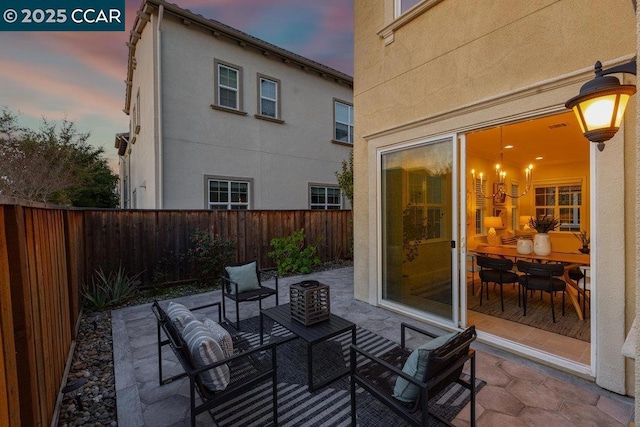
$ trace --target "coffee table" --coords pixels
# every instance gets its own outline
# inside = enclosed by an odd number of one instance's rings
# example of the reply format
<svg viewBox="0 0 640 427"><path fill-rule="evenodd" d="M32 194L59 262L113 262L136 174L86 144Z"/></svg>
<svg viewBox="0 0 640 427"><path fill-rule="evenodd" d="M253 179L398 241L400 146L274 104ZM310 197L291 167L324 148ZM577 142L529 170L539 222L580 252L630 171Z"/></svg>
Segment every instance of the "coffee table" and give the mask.
<svg viewBox="0 0 640 427"><path fill-rule="evenodd" d="M261 310L260 317L260 343L263 344L263 320L265 316L276 322L307 343L307 370L308 390L311 392L332 382L348 374L350 369L346 367L333 375L317 384L313 383L313 359L312 354L313 346L334 337L350 331L353 344L356 344L356 324L334 314L330 314L330 319L312 325L306 326L290 317L290 304L284 304L275 307Z"/></svg>

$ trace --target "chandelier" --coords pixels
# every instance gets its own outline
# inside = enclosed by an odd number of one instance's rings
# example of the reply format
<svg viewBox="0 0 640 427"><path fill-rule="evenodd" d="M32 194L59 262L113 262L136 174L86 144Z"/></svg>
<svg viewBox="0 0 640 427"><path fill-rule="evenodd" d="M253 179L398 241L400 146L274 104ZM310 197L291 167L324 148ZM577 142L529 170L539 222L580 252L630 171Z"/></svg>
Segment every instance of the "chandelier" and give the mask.
<svg viewBox="0 0 640 427"><path fill-rule="evenodd" d="M493 186L491 194L484 191L484 186L487 178L481 171L477 177L474 168L471 171L473 182L474 191L477 197L502 201L503 203L507 196L508 197L515 198L519 198L527 194L531 188L532 182L532 172L533 166L531 163L525 170L525 190L520 194L513 194L507 190L507 173L505 169L503 169L504 163L504 158L502 138L502 126L500 129L500 162L495 165L495 178L496 182ZM479 178L479 185L476 184Z"/></svg>

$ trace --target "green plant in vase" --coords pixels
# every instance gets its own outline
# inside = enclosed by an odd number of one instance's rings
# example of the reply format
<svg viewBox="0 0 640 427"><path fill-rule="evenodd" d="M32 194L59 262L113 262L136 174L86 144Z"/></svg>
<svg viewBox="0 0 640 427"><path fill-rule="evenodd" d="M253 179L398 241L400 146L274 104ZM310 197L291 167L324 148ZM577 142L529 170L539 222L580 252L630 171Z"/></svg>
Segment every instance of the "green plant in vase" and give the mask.
<svg viewBox="0 0 640 427"><path fill-rule="evenodd" d="M539 233L547 233L553 230L559 226L560 222L559 218L555 218L552 216L546 215L538 218L531 217L529 223L530 228L535 229Z"/></svg>
<svg viewBox="0 0 640 427"><path fill-rule="evenodd" d="M574 237L575 237L581 242L582 246L579 250L581 253L588 254L590 251L589 245L590 243L590 237L588 237L588 235L586 231L582 230L578 233L573 233Z"/></svg>
<svg viewBox="0 0 640 427"><path fill-rule="evenodd" d="M560 223L560 219L548 215L537 217L538 218L531 217L529 222L530 228L536 229L537 233L534 237L534 243L533 250L537 255L546 256L551 253L551 242L548 233L558 227Z"/></svg>

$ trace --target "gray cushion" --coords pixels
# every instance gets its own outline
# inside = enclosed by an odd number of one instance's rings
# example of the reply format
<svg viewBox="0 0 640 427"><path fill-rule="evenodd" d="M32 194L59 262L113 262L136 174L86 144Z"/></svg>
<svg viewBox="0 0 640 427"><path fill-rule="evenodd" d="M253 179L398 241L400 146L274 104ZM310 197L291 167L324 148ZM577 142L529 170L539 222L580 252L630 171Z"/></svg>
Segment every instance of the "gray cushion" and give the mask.
<svg viewBox="0 0 640 427"><path fill-rule="evenodd" d="M239 266L227 266L225 269L231 281L238 284L238 293L259 289L260 287L256 271L256 261ZM231 285L230 293L235 293L235 286Z"/></svg>
<svg viewBox="0 0 640 427"><path fill-rule="evenodd" d="M425 373L428 368L427 363L430 352L445 344L451 339L456 336L459 332L452 332L433 339L422 345L413 351L406 360L402 371L422 382ZM419 387L403 378L398 375L393 394L395 398L404 402L413 402L418 398L420 390Z"/></svg>
<svg viewBox="0 0 640 427"><path fill-rule="evenodd" d="M231 357L233 354L233 341L231 336L229 332L218 323L210 319L206 318L203 323L209 330L218 343L222 350L225 358Z"/></svg>
<svg viewBox="0 0 640 427"><path fill-rule="evenodd" d="M188 321L195 318L192 312L183 305L179 303L170 302L167 308L166 312L168 317L172 321L179 333L182 333L184 327Z"/></svg>
<svg viewBox="0 0 640 427"><path fill-rule="evenodd" d="M185 325L183 332L183 337L193 358L196 368L200 368L222 360L225 358L222 350L217 341L206 326L197 319L193 318ZM209 389L215 391L225 390L230 380L230 373L228 365L224 364L206 371L200 374L200 379L203 385Z"/></svg>

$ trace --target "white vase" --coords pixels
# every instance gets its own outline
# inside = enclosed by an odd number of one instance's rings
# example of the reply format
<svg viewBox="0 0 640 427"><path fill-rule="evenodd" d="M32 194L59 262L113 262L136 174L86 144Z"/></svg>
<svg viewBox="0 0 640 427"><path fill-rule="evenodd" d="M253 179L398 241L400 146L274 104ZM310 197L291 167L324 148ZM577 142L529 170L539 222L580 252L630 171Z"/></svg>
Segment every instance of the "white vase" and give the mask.
<svg viewBox="0 0 640 427"><path fill-rule="evenodd" d="M551 244L549 235L546 233L539 233L534 236L534 241L533 250L536 255L543 256L549 255L551 252Z"/></svg>
<svg viewBox="0 0 640 427"><path fill-rule="evenodd" d="M520 254L529 254L533 251L534 243L532 240L522 238L517 241L517 252Z"/></svg>

